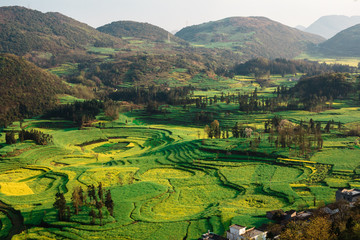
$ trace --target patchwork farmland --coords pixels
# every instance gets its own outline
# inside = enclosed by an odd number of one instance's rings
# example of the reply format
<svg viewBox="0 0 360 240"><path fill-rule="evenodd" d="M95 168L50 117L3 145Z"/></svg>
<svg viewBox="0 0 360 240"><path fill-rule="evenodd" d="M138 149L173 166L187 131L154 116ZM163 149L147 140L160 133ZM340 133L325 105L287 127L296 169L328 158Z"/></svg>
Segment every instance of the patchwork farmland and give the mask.
<svg viewBox="0 0 360 240"><path fill-rule="evenodd" d="M258 226L269 221L265 217L266 211L277 209L289 210L293 209L308 208L334 201L336 188L341 187L355 187L360 185L356 177L358 156L359 149L347 145L356 138L333 139L332 135L337 133L329 134L323 150L315 154L309 159L292 157L291 153L280 149L276 151L265 140L261 142L256 151L245 151L256 134L251 139L207 139L200 127L186 127L179 125L163 125L160 115L146 123L147 119L141 116L141 110L122 114L118 121L108 122L100 128L96 125L79 130L70 121L60 120L55 121L30 119L22 123L25 129L36 129L52 135L54 139L53 144L42 146L36 145L30 140L1 148L0 200L7 206L23 216L23 226L34 226L13 239L41 238L90 239L100 238L121 239L196 239L203 233L209 230L221 234L233 223L249 226ZM71 216L70 220L65 222L57 220L57 212L53 207L55 195L59 191L65 193L65 198L71 203L71 193L77 185L85 189L93 183L96 187L100 182L111 191L115 204L113 218L107 211L104 215L103 226L90 224L89 209L85 205L80 214ZM6 214L1 214L3 236L13 229L14 221ZM260 133L263 122L270 115L256 115L258 128L254 128ZM343 115L338 115L344 123L348 118L347 111L358 111L354 109L339 109ZM236 117L221 115L219 121L232 124ZM302 119L309 117L323 120L322 114L307 113L311 116L300 115ZM299 119L298 111L287 115L295 122ZM180 109L173 108L168 117L180 114ZM7 129L15 130L20 129L20 123L16 122ZM213 108L236 106L219 104ZM188 121L185 115L180 121ZM344 154L351 160L343 159ZM339 160L334 158L339 153ZM262 138L267 139L266 133ZM331 158L325 157L331 154Z"/></svg>

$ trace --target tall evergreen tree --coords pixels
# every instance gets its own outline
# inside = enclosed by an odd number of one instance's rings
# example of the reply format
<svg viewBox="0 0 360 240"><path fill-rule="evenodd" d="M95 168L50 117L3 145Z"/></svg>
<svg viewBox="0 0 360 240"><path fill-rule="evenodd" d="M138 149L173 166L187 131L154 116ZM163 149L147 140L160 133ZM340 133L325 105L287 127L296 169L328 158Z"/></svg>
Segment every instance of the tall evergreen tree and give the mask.
<svg viewBox="0 0 360 240"><path fill-rule="evenodd" d="M53 205L58 211L58 217L60 221L62 221L66 219L66 200L63 193L58 192L55 196L55 201Z"/></svg>

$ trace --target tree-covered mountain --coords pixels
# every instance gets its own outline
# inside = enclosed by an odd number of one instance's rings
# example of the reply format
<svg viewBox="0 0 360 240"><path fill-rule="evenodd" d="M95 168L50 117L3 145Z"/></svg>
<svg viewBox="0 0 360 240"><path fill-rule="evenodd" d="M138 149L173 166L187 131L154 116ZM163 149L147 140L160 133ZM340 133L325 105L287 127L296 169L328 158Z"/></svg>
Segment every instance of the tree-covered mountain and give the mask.
<svg viewBox="0 0 360 240"><path fill-rule="evenodd" d="M148 23L144 23L132 21L116 21L118 22L113 22L97 28L98 31L117 37L122 38L127 38L129 37L134 38L145 39L156 42L170 42L185 43L185 41L175 36L169 32L157 26Z"/></svg>
<svg viewBox="0 0 360 240"><path fill-rule="evenodd" d="M354 26L344 30L337 34L333 37L325 42L320 44L317 50L322 54L326 56L335 56L356 57L360 57L360 24Z"/></svg>
<svg viewBox="0 0 360 240"><path fill-rule="evenodd" d="M221 48L230 49L241 54L246 58L260 57L275 58L293 58L305 50L310 45L317 44L325 40L319 36L303 32L297 29L289 27L264 17L232 17L217 21L205 23L184 28L174 35L177 36L196 45L202 45L206 47Z"/></svg>
<svg viewBox="0 0 360 240"><path fill-rule="evenodd" d="M334 36L341 31L346 29L357 24L360 24L360 16L354 16L350 17L341 15L331 15L327 16L324 16L320 18L304 30L304 31L315 34L319 35L327 39L328 39Z"/></svg>
<svg viewBox="0 0 360 240"><path fill-rule="evenodd" d="M37 115L54 106L57 102L56 95L68 91L66 86L60 78L42 69L20 57L10 54L0 54L0 124L8 123L17 119L20 119Z"/></svg>
<svg viewBox="0 0 360 240"><path fill-rule="evenodd" d="M85 24L65 16L59 13L43 13L35 10L31 10L23 7L0 7L0 53L12 53L17 55L24 56L34 62L49 61L55 61L62 56L67 55L71 56L72 60L80 57L86 53L86 48L92 46L109 46L113 47L122 45L122 40L100 32L93 28Z"/></svg>

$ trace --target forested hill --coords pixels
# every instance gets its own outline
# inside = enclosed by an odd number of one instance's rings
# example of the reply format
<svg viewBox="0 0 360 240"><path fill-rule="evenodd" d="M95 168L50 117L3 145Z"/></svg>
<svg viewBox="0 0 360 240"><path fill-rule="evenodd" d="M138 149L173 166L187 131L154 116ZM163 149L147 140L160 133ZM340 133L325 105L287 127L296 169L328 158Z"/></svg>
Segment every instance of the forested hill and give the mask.
<svg viewBox="0 0 360 240"><path fill-rule="evenodd" d="M337 34L333 37L325 42L319 45L319 50L321 54L328 56L337 56L356 57L360 57L360 24L354 26L344 30Z"/></svg>
<svg viewBox="0 0 360 240"><path fill-rule="evenodd" d="M183 44L187 43L185 41L177 37L165 30L157 26L147 23L143 23L132 21L117 21L97 28L98 31L109 34L113 36L122 38L125 37L130 37L134 38L145 39L156 42L168 42L169 39L171 43L172 42L183 43Z"/></svg>
<svg viewBox="0 0 360 240"><path fill-rule="evenodd" d="M52 107L56 104L56 94L67 92L67 88L58 77L36 66L20 57L10 54L0 54L0 125L4 124L4 121L9 122L26 117L37 115Z"/></svg>
<svg viewBox="0 0 360 240"><path fill-rule="evenodd" d="M203 45L206 47L214 47L231 49L242 54L247 58L259 57L276 58L293 58L302 52L307 49L308 45L317 44L325 40L325 39L319 36L303 32L297 29L289 27L264 17L233 17L203 24L187 27L179 31L176 35L181 38L196 45Z"/></svg>
<svg viewBox="0 0 360 240"><path fill-rule="evenodd" d="M22 56L27 54L28 58L35 62L40 61L40 57L49 60L52 55L56 57L66 54L73 56L73 59L80 55L85 53L85 48L89 46L116 46L122 45L122 40L106 34L99 32L95 29L85 24L65 16L59 13L44 13L22 7L0 7L0 53L11 53Z"/></svg>

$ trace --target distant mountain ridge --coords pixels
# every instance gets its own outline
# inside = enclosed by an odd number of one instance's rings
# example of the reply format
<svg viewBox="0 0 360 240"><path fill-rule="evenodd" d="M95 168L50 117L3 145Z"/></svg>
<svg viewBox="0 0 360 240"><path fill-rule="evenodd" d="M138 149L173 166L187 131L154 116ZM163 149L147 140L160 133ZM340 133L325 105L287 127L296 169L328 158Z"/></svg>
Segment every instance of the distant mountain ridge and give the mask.
<svg viewBox="0 0 360 240"><path fill-rule="evenodd" d="M357 57L360 57L360 24L351 27L340 32L330 39L324 42L319 45L318 50L322 55L331 56Z"/></svg>
<svg viewBox="0 0 360 240"><path fill-rule="evenodd" d="M346 29L357 24L360 24L360 16L354 16L350 17L341 15L330 15L328 16L324 16L320 18L304 30L307 32L315 34L322 36L327 39L329 39L334 36L341 31Z"/></svg>
<svg viewBox="0 0 360 240"><path fill-rule="evenodd" d="M177 36L196 45L201 45L208 47L231 49L241 54L247 58L259 57L276 58L292 58L298 55L307 49L308 45L317 44L325 40L319 36L303 32L297 29L289 27L264 17L232 17L216 21L205 23L184 28L174 35Z"/></svg>
<svg viewBox="0 0 360 240"><path fill-rule="evenodd" d="M148 23L144 23L132 21L116 21L118 22L113 22L97 28L98 31L117 37L123 38L124 37L132 37L136 38L145 39L157 42L170 42L185 43L185 41L175 36L169 32L157 26Z"/></svg>

